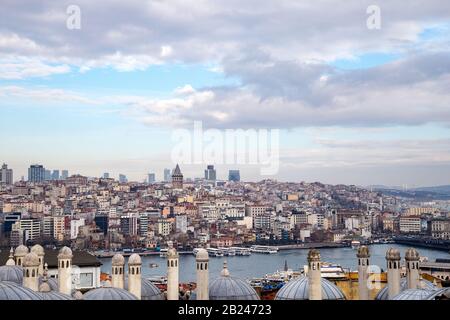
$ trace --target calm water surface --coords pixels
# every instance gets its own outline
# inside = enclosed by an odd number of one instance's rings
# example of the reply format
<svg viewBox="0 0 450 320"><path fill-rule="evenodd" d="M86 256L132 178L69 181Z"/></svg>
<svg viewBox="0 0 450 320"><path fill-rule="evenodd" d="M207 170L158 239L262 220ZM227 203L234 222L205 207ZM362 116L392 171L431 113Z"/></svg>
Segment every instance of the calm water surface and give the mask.
<svg viewBox="0 0 450 320"><path fill-rule="evenodd" d="M307 262L307 256L308 250L301 249L281 251L276 254L269 255L261 254L253 254L247 257L238 256L230 257L218 257L210 258L210 276L212 280L219 275L225 260L228 262L228 266L231 275L244 279L263 276L284 268L285 261L287 261L289 268L296 270L302 269ZM335 248L331 249L320 249L322 261L340 264L342 267L357 270L356 250L349 248ZM409 247L396 244L379 244L370 246L371 258L371 264L375 264L379 266L384 270L386 265L385 256L386 251L391 247L398 248L403 260L405 251ZM144 277L160 275L166 275L166 259L156 256L151 256L143 257L143 265L142 272ZM194 255L180 255L180 282L195 281L196 275ZM421 256L428 257L430 261L439 258L450 258L450 254L440 251L421 248L417 248ZM100 259L103 264L101 270L107 273L111 273L111 258L107 259ZM151 263L155 263L159 266L155 268L148 267Z"/></svg>

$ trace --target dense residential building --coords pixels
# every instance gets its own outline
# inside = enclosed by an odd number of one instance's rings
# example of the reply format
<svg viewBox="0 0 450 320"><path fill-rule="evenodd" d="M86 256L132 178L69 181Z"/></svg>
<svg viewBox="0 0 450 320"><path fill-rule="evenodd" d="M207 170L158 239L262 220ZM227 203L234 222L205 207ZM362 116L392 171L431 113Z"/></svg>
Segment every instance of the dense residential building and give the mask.
<svg viewBox="0 0 450 320"><path fill-rule="evenodd" d="M433 238L439 239L450 240L450 218L436 218L431 221L431 233Z"/></svg>
<svg viewBox="0 0 450 320"><path fill-rule="evenodd" d="M402 233L411 233L416 234L421 232L421 219L420 217L406 216L401 216L399 220L399 231Z"/></svg>

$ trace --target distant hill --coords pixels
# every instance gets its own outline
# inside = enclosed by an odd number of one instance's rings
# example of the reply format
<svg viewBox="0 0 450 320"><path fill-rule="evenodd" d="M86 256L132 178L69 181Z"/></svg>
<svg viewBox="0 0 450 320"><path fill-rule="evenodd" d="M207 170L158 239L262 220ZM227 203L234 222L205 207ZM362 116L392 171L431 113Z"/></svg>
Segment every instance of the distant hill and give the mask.
<svg viewBox="0 0 450 320"><path fill-rule="evenodd" d="M377 185L379 186L372 186L368 187L381 192L384 194L393 196L409 198L425 201L434 200L450 200L450 185L439 186L425 187L413 188L405 190L404 188L398 187L393 187L383 186Z"/></svg>
<svg viewBox="0 0 450 320"><path fill-rule="evenodd" d="M450 185L445 185L441 186L423 187L418 188L414 188L413 190L420 191L430 192L443 193L450 193Z"/></svg>

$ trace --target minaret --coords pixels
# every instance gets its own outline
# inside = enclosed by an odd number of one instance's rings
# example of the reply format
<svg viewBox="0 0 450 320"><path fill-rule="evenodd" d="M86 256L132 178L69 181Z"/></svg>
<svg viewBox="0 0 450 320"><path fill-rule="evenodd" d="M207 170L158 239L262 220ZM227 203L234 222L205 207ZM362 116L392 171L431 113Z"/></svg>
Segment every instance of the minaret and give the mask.
<svg viewBox="0 0 450 320"><path fill-rule="evenodd" d="M397 249L391 248L386 252L387 267L387 271L388 299L392 299L395 296L400 293L400 259L401 261L400 253Z"/></svg>
<svg viewBox="0 0 450 320"><path fill-rule="evenodd" d="M58 257L57 255L58 261L58 280L59 292L69 295L71 295L72 285L72 275L71 277L72 269L72 261L73 255L71 249L67 247L63 247L59 252Z"/></svg>
<svg viewBox="0 0 450 320"><path fill-rule="evenodd" d="M15 250L14 255L15 260L15 264L18 266L22 266L23 260L26 254L28 254L29 251L27 247L23 245L19 245Z"/></svg>
<svg viewBox="0 0 450 320"><path fill-rule="evenodd" d="M38 275L39 267L39 260L38 256L34 253L30 252L23 259L23 286L30 289L35 291L39 291L39 273Z"/></svg>
<svg viewBox="0 0 450 320"><path fill-rule="evenodd" d="M44 249L41 245L37 244L31 248L31 252L35 253L38 256L40 264L39 265L39 275L43 275L44 269L44 256L45 254Z"/></svg>
<svg viewBox="0 0 450 320"><path fill-rule="evenodd" d="M209 270L208 272L209 264L209 256L207 250L203 249L199 249L196 255L197 282L197 289L196 287L197 295L197 300L209 300Z"/></svg>
<svg viewBox="0 0 450 320"><path fill-rule="evenodd" d="M141 275L142 261L139 255L137 254L133 254L129 257L128 262L128 291L134 295L139 299L141 299Z"/></svg>
<svg viewBox="0 0 450 320"><path fill-rule="evenodd" d="M308 254L308 272L309 294L309 300L322 300L321 272L320 251L315 249L311 249Z"/></svg>
<svg viewBox="0 0 450 320"><path fill-rule="evenodd" d="M123 289L124 289L125 275L124 268L125 264L125 260L122 254L115 254L112 259L112 275L111 277L112 287Z"/></svg>
<svg viewBox="0 0 450 320"><path fill-rule="evenodd" d="M173 246L171 242L169 242L169 249L167 253L167 300L179 300L179 268L178 264L179 260L179 256L176 250Z"/></svg>
<svg viewBox="0 0 450 320"><path fill-rule="evenodd" d="M418 289L419 287L419 282L420 278L419 273L419 260L420 256L418 252L418 251L413 248L408 248L405 254L406 265L407 279L408 290L409 289Z"/></svg>
<svg viewBox="0 0 450 320"><path fill-rule="evenodd" d="M223 268L221 272L221 276L224 277L229 277L230 275L227 265L227 261L225 260L223 263Z"/></svg>
<svg viewBox="0 0 450 320"><path fill-rule="evenodd" d="M358 282L359 296L359 300L369 300L368 276L369 259L370 255L369 250L367 246L360 246L357 253L358 263Z"/></svg>
<svg viewBox="0 0 450 320"><path fill-rule="evenodd" d="M10 251L9 258L6 263L7 266L14 266L15 264L14 255L14 251L12 247L11 247Z"/></svg>
<svg viewBox="0 0 450 320"><path fill-rule="evenodd" d="M43 274L42 282L40 286L39 287L39 291L42 292L50 292L51 290L51 289L48 283L48 265L49 264L45 263Z"/></svg>

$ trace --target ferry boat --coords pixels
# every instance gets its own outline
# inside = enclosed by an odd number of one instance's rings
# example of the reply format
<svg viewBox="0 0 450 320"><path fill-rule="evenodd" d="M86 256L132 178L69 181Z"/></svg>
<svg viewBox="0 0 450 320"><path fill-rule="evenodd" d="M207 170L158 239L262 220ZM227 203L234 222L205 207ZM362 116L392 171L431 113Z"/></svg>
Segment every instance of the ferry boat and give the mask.
<svg viewBox="0 0 450 320"><path fill-rule="evenodd" d="M224 255L222 251L217 248L207 248L208 253L210 257L223 257Z"/></svg>
<svg viewBox="0 0 450 320"><path fill-rule="evenodd" d="M164 248L160 249L160 257L165 258L167 257L168 248Z"/></svg>
<svg viewBox="0 0 450 320"><path fill-rule="evenodd" d="M224 256L234 256L236 255L236 251L232 248L231 247L229 248L219 247L218 249L222 252Z"/></svg>
<svg viewBox="0 0 450 320"><path fill-rule="evenodd" d="M341 265L324 262L322 262L321 265L321 276L322 278L331 279L342 279L347 278L347 273L349 272L345 270Z"/></svg>
<svg viewBox="0 0 450 320"><path fill-rule="evenodd" d="M250 256L251 254L251 253L250 249L241 247L232 247L232 248L235 252L236 256Z"/></svg>
<svg viewBox="0 0 450 320"><path fill-rule="evenodd" d="M157 286L167 285L167 277L165 276L152 276L147 278L149 281Z"/></svg>
<svg viewBox="0 0 450 320"><path fill-rule="evenodd" d="M151 268L157 268L158 266L158 264L154 263L150 263L149 266Z"/></svg>
<svg viewBox="0 0 450 320"><path fill-rule="evenodd" d="M351 245L352 249L358 249L361 245L360 241L354 240L352 242L351 240Z"/></svg>
<svg viewBox="0 0 450 320"><path fill-rule="evenodd" d="M279 249L277 248L279 247L265 246L258 245L254 245L250 247L250 251L253 253L273 254L277 253Z"/></svg>

